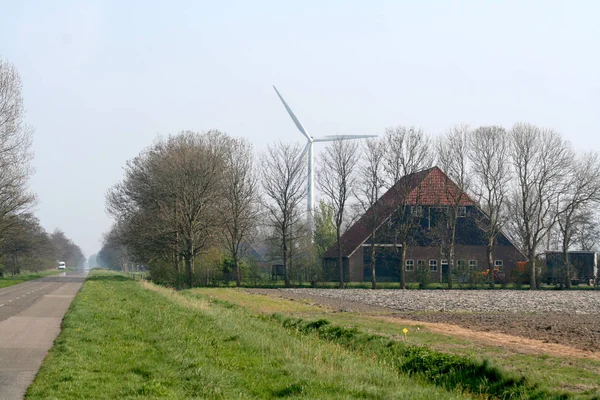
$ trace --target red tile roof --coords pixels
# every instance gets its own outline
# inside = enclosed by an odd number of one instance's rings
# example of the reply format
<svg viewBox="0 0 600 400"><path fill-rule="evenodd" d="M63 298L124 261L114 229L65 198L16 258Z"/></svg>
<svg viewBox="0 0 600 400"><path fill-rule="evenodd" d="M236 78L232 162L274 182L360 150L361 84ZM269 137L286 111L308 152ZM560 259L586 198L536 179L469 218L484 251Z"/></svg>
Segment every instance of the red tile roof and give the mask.
<svg viewBox="0 0 600 400"><path fill-rule="evenodd" d="M379 227L400 205L421 205L428 206L451 205L455 204L454 196L459 196L462 190L437 167L433 167L416 173L404 176L391 188L353 225L342 235L341 239L343 252L343 256L347 257L354 253L369 237L371 233L370 229L373 217L375 213L375 226ZM458 204L465 206L475 204L466 193L462 193L463 197ZM326 258L337 257L337 243L324 254ZM407 202L403 200L408 196Z"/></svg>

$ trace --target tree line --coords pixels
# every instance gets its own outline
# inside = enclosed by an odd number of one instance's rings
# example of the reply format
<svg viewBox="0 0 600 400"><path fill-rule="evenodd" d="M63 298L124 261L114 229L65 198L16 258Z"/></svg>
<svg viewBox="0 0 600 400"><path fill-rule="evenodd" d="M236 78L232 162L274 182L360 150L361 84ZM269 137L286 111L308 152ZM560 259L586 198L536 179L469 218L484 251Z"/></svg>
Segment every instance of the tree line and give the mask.
<svg viewBox="0 0 600 400"><path fill-rule="evenodd" d="M451 179L444 184L449 203L435 243L453 266L457 221L467 195L474 200L482 214L477 224L485 239L489 271L494 269L494 246L501 231L507 234L528 258L531 289L539 286L539 255L547 249L559 246L565 254L571 249L594 249L597 243L597 206L600 199L600 159L597 152L577 152L558 132L519 122L509 129L498 126L471 127L458 124L435 138L417 127L397 126L389 128L379 138L360 141L338 140L329 144L317 159L316 181L321 197L311 222L305 212L307 182L306 159L299 145L280 142L270 145L264 153L255 156L250 142L216 131L200 133L187 131L158 140L127 163L123 180L110 189L107 195L107 209L116 222L106 235L99 261L115 269L127 269L134 265L149 267L152 278L180 287L214 283L229 271L238 286L252 275L250 256L256 243L265 243L268 263L281 266L272 274L281 275L287 287L293 279L315 282L324 279L321 257L336 242L340 287L345 284L342 256L341 235L355 220L370 209L368 228L375 237L381 213L392 212L396 221L387 233L404 259L419 221L412 206L420 201L418 190L414 199L406 198L407 187L395 184L404 176L415 174L437 164ZM390 189L395 200L393 210L373 206ZM375 246L371 246L372 287L376 287ZM407 287L403 269L398 265L400 288ZM568 267L564 272L565 284L570 284Z"/></svg>
<svg viewBox="0 0 600 400"><path fill-rule="evenodd" d="M0 58L0 276L6 274L17 274L24 270L31 271L38 271L51 268L56 268L58 260L66 262L68 266L82 266L85 259L80 249L58 229L51 233L46 232L33 212L37 197L28 189L28 183L33 171L31 164L34 155L31 150L33 129L25 123L25 112L20 75L14 65Z"/></svg>
<svg viewBox="0 0 600 400"><path fill-rule="evenodd" d="M540 254L553 248L559 248L565 256L561 282L570 287L572 270L567 254L570 249L593 250L597 245L597 208L600 201L600 158L597 151L578 152L556 131L525 123L518 123L509 129L499 126L487 126L472 128L467 125L457 125L435 138L416 127L397 126L387 129L382 137L364 142L362 148L351 142L332 144L320 160L319 185L335 216L338 247L338 266L342 266L339 234L343 227L344 215L351 193L355 195L362 213L371 208L369 228L374 236L379 219L376 213L384 210L373 206L384 191L391 190L395 205L393 212L395 222L387 233L401 253L400 261L405 259L420 220L419 215L414 215L414 205L422 201L419 189L410 199L406 195L414 183L406 179L403 185L395 185L401 177L417 173L437 164L451 179L445 182L444 194L450 204L444 208L445 223L435 233L441 255L449 261L450 276L453 264L457 223L462 208L468 196L473 199L481 212L481 218L474 218L486 241L488 271L494 271L494 247L501 231L512 239L529 261L530 288L535 289L540 285ZM375 246L371 246L372 256L372 286L376 288ZM406 288L404 268L399 266L400 288ZM490 273L490 286L494 287L494 276ZM340 270L340 285L343 285L343 274ZM352 221L349 212L346 221ZM447 286L452 287L451 278Z"/></svg>

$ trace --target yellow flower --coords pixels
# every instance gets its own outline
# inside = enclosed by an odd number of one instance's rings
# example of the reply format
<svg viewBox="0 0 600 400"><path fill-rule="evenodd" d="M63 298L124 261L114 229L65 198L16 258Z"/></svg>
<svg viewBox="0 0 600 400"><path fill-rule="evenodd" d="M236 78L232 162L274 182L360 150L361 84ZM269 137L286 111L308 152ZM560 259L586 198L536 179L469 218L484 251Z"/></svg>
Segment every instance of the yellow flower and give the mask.
<svg viewBox="0 0 600 400"><path fill-rule="evenodd" d="M403 331L405 335L408 333L408 329L406 328L404 328Z"/></svg>

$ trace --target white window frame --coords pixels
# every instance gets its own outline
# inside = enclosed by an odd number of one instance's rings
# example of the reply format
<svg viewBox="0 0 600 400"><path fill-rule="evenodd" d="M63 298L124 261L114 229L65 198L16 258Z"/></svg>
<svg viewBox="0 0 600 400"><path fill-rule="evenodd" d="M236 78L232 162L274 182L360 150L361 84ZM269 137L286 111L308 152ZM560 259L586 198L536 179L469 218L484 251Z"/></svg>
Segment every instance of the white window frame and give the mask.
<svg viewBox="0 0 600 400"><path fill-rule="evenodd" d="M468 262L469 268L477 268L477 260L469 260Z"/></svg>
<svg viewBox="0 0 600 400"><path fill-rule="evenodd" d="M438 270L438 264L437 259L430 259L429 262L430 272L437 272Z"/></svg>
<svg viewBox="0 0 600 400"><path fill-rule="evenodd" d="M427 264L426 260L424 259L418 259L417 262L417 268L422 267L420 268L424 268Z"/></svg>
<svg viewBox="0 0 600 400"><path fill-rule="evenodd" d="M496 267L500 269L504 268L503 267L503 260L495 260L494 263L494 267Z"/></svg>
<svg viewBox="0 0 600 400"><path fill-rule="evenodd" d="M461 218L462 217L466 217L466 206L460 206L458 207L457 208L457 217Z"/></svg>
<svg viewBox="0 0 600 400"><path fill-rule="evenodd" d="M444 265L448 266L446 265L449 265L448 260L446 259L442 259L440 263L443 268Z"/></svg>
<svg viewBox="0 0 600 400"><path fill-rule="evenodd" d="M423 207L419 205L415 206L411 206L411 216L416 217L422 217L423 213Z"/></svg>
<svg viewBox="0 0 600 400"><path fill-rule="evenodd" d="M414 271L414 260L412 259L407 259L405 263L405 271L410 272ZM409 267L410 265L410 269Z"/></svg>

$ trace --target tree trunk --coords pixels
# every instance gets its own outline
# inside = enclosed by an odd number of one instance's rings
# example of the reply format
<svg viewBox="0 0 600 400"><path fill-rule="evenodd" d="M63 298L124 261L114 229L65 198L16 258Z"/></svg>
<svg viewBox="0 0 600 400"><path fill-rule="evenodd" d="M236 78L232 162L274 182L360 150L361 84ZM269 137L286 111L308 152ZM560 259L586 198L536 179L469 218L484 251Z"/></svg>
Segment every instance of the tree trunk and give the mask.
<svg viewBox="0 0 600 400"><path fill-rule="evenodd" d="M284 234L283 251L283 257L284 277L284 284L287 289L291 286L290 283L289 275L288 270L288 258L287 243L287 239Z"/></svg>
<svg viewBox="0 0 600 400"><path fill-rule="evenodd" d="M182 288L181 259L181 254L179 244L179 231L177 227L177 203L175 202L174 222L175 234L175 250L176 276L176 280L177 290L180 290Z"/></svg>
<svg viewBox="0 0 600 400"><path fill-rule="evenodd" d="M376 260L375 243L372 243L371 250L371 265L372 285L372 289L376 289ZM371 236L374 237L374 235ZM374 240L371 241L374 242Z"/></svg>
<svg viewBox="0 0 600 400"><path fill-rule="evenodd" d="M188 253L186 257L186 267L188 275L188 284L190 288L193 288L194 282L194 248L193 243L189 243L188 246Z"/></svg>
<svg viewBox="0 0 600 400"><path fill-rule="evenodd" d="M192 288L193 286L193 274L191 260L190 256L188 255L189 256L185 257L185 262L186 270L188 277L188 284L189 288Z"/></svg>
<svg viewBox="0 0 600 400"><path fill-rule="evenodd" d="M494 272L495 264L494 266L493 247L493 239L490 239L490 243L489 241L486 249L487 251L487 257L489 276L489 285L490 289L494 289L495 287Z"/></svg>
<svg viewBox="0 0 600 400"><path fill-rule="evenodd" d="M452 289L453 287L453 272L454 260L455 256L454 255L454 246L452 246L450 250L450 256L448 260L447 273L448 285L448 289Z"/></svg>
<svg viewBox="0 0 600 400"><path fill-rule="evenodd" d="M237 254L234 254L233 258L236 276L236 286L239 287L241 286L241 271Z"/></svg>
<svg viewBox="0 0 600 400"><path fill-rule="evenodd" d="M181 274L180 257L178 253L179 252L174 252L174 260L176 275L176 289L179 290L181 289Z"/></svg>
<svg viewBox="0 0 600 400"><path fill-rule="evenodd" d="M407 247L405 243L402 243L402 247L400 265L400 289L406 289L405 264L406 257L407 251Z"/></svg>
<svg viewBox="0 0 600 400"><path fill-rule="evenodd" d="M338 228L336 234L337 238L338 256L337 254L340 277L339 287L344 289L344 273L342 251L341 241L341 237L339 229Z"/></svg>
<svg viewBox="0 0 600 400"><path fill-rule="evenodd" d="M448 282L448 289L452 289L453 281L452 283L453 278L452 275L453 271L454 257L455 243L456 229L456 225L457 221L455 216L453 224L450 241L449 257L448 264L448 278L447 276Z"/></svg>
<svg viewBox="0 0 600 400"><path fill-rule="evenodd" d="M528 252L529 265L530 279L530 290L537 290L536 279L535 256L536 255L534 251L530 249Z"/></svg>
<svg viewBox="0 0 600 400"><path fill-rule="evenodd" d="M568 247L563 244L564 264L563 269L564 267L563 276L564 283L567 289L571 289L570 268L570 264L568 256Z"/></svg>

